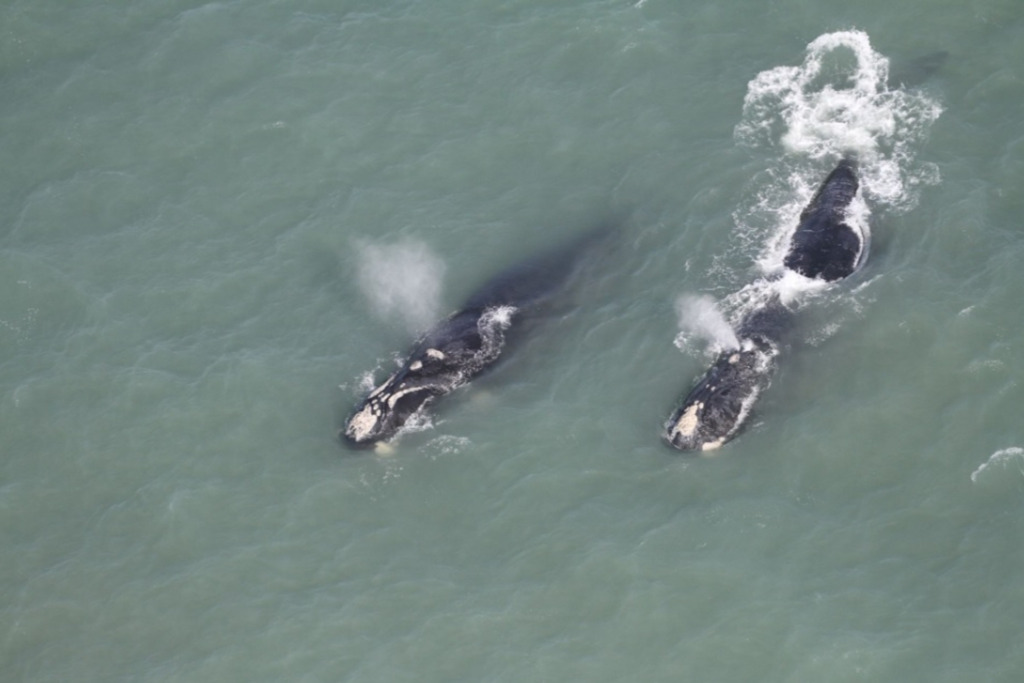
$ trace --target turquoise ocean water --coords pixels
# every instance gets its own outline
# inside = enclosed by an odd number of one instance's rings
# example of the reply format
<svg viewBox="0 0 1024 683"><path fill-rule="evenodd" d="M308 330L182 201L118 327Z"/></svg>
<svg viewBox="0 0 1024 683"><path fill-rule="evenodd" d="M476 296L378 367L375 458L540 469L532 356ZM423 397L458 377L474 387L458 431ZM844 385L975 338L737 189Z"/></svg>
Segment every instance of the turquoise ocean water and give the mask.
<svg viewBox="0 0 1024 683"><path fill-rule="evenodd" d="M667 0L164 2L5 0L0 7L0 679L7 681L1020 681L1024 676L1024 421L1024 225L1024 6L1017 0L671 2ZM863 212L873 237L865 271L825 292L800 292L799 333L746 430L712 459L682 456L659 442L663 422L716 350L715 321L742 311L741 292L770 269L780 240L811 191L845 150L862 160ZM450 397L387 452L346 451L335 434L370 380L382 378L421 328L453 309L490 275L610 215L628 215L618 250L498 369ZM934 74L915 67L915 58L945 50L949 54Z"/></svg>

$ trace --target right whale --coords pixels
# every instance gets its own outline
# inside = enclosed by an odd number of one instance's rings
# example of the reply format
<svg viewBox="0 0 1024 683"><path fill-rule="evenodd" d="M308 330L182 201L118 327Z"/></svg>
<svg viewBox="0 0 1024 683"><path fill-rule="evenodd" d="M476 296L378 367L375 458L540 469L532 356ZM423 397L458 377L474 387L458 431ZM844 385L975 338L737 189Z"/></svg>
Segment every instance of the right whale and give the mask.
<svg viewBox="0 0 1024 683"><path fill-rule="evenodd" d="M560 291L565 289L584 267L585 257L592 256L598 245L615 234L620 224L617 219L603 222L559 248L512 266L489 280L464 302L462 307L433 326L414 343L402 365L360 401L348 418L338 436L352 448L372 447L393 438L409 419L442 397L465 385L499 361L506 351L507 333L520 332L529 318L537 319L545 315Z"/></svg>
<svg viewBox="0 0 1024 683"><path fill-rule="evenodd" d="M744 317L737 329L738 346L723 351L685 397L665 425L664 440L673 447L685 451L710 451L723 445L740 430L757 398L770 382L786 331L791 327L793 314L776 293L771 293L767 299ZM807 278L827 282L838 281L857 271L866 261L869 245L869 234L847 219L847 211L858 190L855 160L845 157L827 177L803 211L783 262L786 268Z"/></svg>

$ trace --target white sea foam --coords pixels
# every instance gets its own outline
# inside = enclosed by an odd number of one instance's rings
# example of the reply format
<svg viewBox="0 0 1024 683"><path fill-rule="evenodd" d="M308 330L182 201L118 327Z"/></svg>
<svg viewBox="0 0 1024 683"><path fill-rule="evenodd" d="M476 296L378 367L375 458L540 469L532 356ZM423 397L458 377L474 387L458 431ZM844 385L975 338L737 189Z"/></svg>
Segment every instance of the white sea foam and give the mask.
<svg viewBox="0 0 1024 683"><path fill-rule="evenodd" d="M436 427L432 413L428 409L422 408L410 415L390 439L385 442L385 449L384 454L390 453L405 436L412 434L429 431Z"/></svg>
<svg viewBox="0 0 1024 683"><path fill-rule="evenodd" d="M1007 448L999 450L990 455L987 461L974 470L970 476L972 483L977 483L979 479L985 471L997 466L1004 470L1012 465L1016 464L1016 469L1022 474L1024 474L1024 448L1016 447Z"/></svg>
<svg viewBox="0 0 1024 683"><path fill-rule="evenodd" d="M400 429L398 433L399 436L412 433L416 433L426 431L434 428L435 426L433 419L429 411L421 409L412 414L406 421Z"/></svg>
<svg viewBox="0 0 1024 683"><path fill-rule="evenodd" d="M480 317L479 326L482 330L492 330L490 329L506 330L511 325L513 317L518 309L514 306L508 305L504 305L486 309Z"/></svg>
<svg viewBox="0 0 1024 683"><path fill-rule="evenodd" d="M856 154L860 165L858 174L863 190L871 202L901 209L911 208L916 201L916 187L939 182L936 166L915 163L916 149L942 111L941 105L921 91L888 87L889 59L873 50L866 32L853 30L824 34L810 43L801 66L781 66L762 72L748 84L741 121L734 130L739 142L755 148L781 147L783 152L810 160L834 160L846 154ZM820 173L818 164L808 166L803 172Z"/></svg>
<svg viewBox="0 0 1024 683"><path fill-rule="evenodd" d="M862 235L865 251L870 249L872 210L906 211L916 204L918 187L939 182L937 168L915 161L916 150L943 109L921 90L891 89L888 83L889 59L874 51L865 32L853 30L823 34L809 44L800 66L780 66L762 72L749 82L741 120L734 130L737 141L751 148L779 151L768 172L758 175L748 193L751 198L733 212L739 243L761 245L755 261L762 278L721 303L737 317L769 296L778 295L787 305L828 289L824 283L789 272L782 264L801 213L840 158L853 155L857 159L860 188L846 214L847 223Z"/></svg>
<svg viewBox="0 0 1024 683"><path fill-rule="evenodd" d="M398 318L413 332L421 332L438 319L440 311L440 302L445 264L423 243L412 239L388 245L362 242L356 244L359 284L376 314L384 318Z"/></svg>
<svg viewBox="0 0 1024 683"><path fill-rule="evenodd" d="M473 444L470 439L462 436L446 435L442 435L430 440L423 449L429 453L431 458L435 459L440 456L451 455L460 453Z"/></svg>
<svg viewBox="0 0 1024 683"><path fill-rule="evenodd" d="M360 393L367 393L376 388L375 375L375 371L371 370L365 372L359 377L358 386Z"/></svg>

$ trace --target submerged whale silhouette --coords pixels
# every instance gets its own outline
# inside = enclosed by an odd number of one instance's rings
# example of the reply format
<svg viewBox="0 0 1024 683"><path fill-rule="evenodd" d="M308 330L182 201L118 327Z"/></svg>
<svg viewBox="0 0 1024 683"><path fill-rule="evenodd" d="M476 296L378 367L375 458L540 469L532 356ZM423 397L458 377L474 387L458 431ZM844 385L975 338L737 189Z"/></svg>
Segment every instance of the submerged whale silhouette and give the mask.
<svg viewBox="0 0 1024 683"><path fill-rule="evenodd" d="M941 50L925 54L912 59L908 59L900 62L895 62L889 73L888 84L892 87L917 87L926 81L943 66L949 57L949 52Z"/></svg>
<svg viewBox="0 0 1024 683"><path fill-rule="evenodd" d="M709 451L722 446L740 430L758 397L770 382L786 331L792 326L793 314L776 293L744 318L737 329L738 347L723 351L687 395L666 423L664 437L667 443L677 449L691 451ZM785 267L808 278L831 282L843 279L862 267L868 255L869 235L847 221L847 211L858 190L855 162L847 157L830 173L801 215L784 260Z"/></svg>
<svg viewBox="0 0 1024 683"><path fill-rule="evenodd" d="M582 256L600 239L612 232L613 224L603 224L566 246L503 271L481 287L456 311L438 323L415 342L402 366L373 390L357 405L340 434L344 441L353 447L367 447L391 438L414 415L439 398L466 384L497 362L505 350L507 333L523 326L524 321L543 313L555 294L564 288L580 266Z"/></svg>

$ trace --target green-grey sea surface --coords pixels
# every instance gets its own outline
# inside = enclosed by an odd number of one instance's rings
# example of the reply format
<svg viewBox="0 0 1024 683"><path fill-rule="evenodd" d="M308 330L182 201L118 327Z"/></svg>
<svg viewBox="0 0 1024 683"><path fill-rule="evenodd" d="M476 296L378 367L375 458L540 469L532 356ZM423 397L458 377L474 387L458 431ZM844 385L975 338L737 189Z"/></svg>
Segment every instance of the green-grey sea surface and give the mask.
<svg viewBox="0 0 1024 683"><path fill-rule="evenodd" d="M669 0L321 1L3 0L0 20L0 680L19 681L467 681L1000 681L1024 681L1024 314L1024 5L1018 0L673 2ZM872 204L872 254L865 271L799 310L798 334L746 429L712 459L681 455L659 440L665 418L712 358L712 343L680 332L680 296L723 302L755 278L774 214L824 175L836 158L785 144L779 121L750 138L748 93L758 74L805 63L810 43L829 34L862 35L893 66L946 50L941 67L908 88L935 110L896 122L916 129L892 155L905 173L905 193ZM346 450L336 433L370 381L391 370L422 326L453 310L489 276L610 216L625 217L617 249L495 370L434 406L429 421L382 452Z"/></svg>

